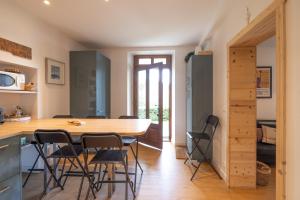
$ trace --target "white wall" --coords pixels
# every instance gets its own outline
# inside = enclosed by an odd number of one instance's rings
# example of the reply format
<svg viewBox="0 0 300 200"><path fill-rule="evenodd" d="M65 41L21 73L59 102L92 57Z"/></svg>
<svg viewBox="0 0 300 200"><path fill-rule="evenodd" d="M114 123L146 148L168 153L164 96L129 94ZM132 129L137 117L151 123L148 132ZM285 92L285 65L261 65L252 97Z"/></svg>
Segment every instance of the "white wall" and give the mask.
<svg viewBox="0 0 300 200"><path fill-rule="evenodd" d="M287 53L286 66L287 72L286 81L287 79L286 92L287 92L286 96L287 100L286 105L287 110L286 123L286 145L287 147L286 152L287 160L286 171L287 175L286 180L286 200L296 200L300 199L300 192L299 188L300 182L300 161L299 157L300 153L300 136L299 132L300 114L300 86L299 82L300 66L300 58L299 54L300 50L300 28L299 24L300 14L299 10L300 6L300 0L287 0L286 7L287 48L286 49ZM265 8L269 4L273 1L269 0L244 0L242 1L234 1L235 6L228 10L226 16L223 20L214 30L213 36L209 42L208 48L213 49L214 53L214 112L221 117L221 121L222 125L217 134L214 143L214 163L218 169L223 173L226 169L226 146L227 140L226 136L227 120L227 109L226 105L227 89L227 68L227 49L226 45L233 36L246 25L244 18L244 6L248 5L252 14L252 18ZM223 175L226 179L224 172Z"/></svg>
<svg viewBox="0 0 300 200"><path fill-rule="evenodd" d="M0 61L3 61L36 68L38 69L38 108L38 117L51 117L56 114L65 114L69 113L69 50L79 50L85 48L63 34L59 32L54 28L38 20L37 18L33 17L22 9L5 1L1 1L0 12L0 37L22 44L31 48L33 56L32 60L23 59L15 56L7 52L0 51ZM46 84L45 81L45 57L49 57L66 63L65 84L64 86Z"/></svg>
<svg viewBox="0 0 300 200"><path fill-rule="evenodd" d="M184 61L185 56L191 51L195 50L195 46L185 46L181 47L175 47L131 48L123 48L101 49L100 51L105 55L111 59L111 117L117 117L121 115L127 114L129 104L132 105L132 102L127 102L131 99L127 96L131 94L128 92L128 86L131 82L128 82L128 65L130 64L129 55L131 54L144 52L146 54L151 53L151 51L160 52L174 52L175 56L173 59L173 95L174 99L173 104L173 114L175 117L175 121L173 121L173 135L175 132L176 141L175 141L177 145L185 145L186 117L186 101L185 86L186 65Z"/></svg>
<svg viewBox="0 0 300 200"><path fill-rule="evenodd" d="M299 24L300 14L299 10L300 6L300 0L288 0L286 6L286 12L287 42L287 67L286 65L287 73L287 100L286 104L287 112L286 125L286 129L287 141L286 139L287 147L286 155L287 157L287 178L286 182L287 200L300 200L300 192L299 188L300 182L300 161L299 157L300 153L300 131L299 127L300 121L300 81L299 77L300 73L300 37L300 28Z"/></svg>
<svg viewBox="0 0 300 200"><path fill-rule="evenodd" d="M214 58L214 114L220 118L220 125L215 136L213 149L213 163L224 179L227 179L226 175L227 149L227 129L228 125L227 116L228 112L227 105L227 86L228 88L227 79L227 43L243 28L247 25L246 20L246 7L248 7L251 13L251 20L256 16L273 1L271 0L227 0L224 8L224 12L220 12L221 15L214 25L207 41L203 40L207 44L200 44L207 48L213 50Z"/></svg>
<svg viewBox="0 0 300 200"><path fill-rule="evenodd" d="M276 49L275 45L276 41L275 37L272 37L257 46L257 66L271 66L272 68L272 98L262 99L257 99L257 119L268 119L272 120L276 119Z"/></svg>

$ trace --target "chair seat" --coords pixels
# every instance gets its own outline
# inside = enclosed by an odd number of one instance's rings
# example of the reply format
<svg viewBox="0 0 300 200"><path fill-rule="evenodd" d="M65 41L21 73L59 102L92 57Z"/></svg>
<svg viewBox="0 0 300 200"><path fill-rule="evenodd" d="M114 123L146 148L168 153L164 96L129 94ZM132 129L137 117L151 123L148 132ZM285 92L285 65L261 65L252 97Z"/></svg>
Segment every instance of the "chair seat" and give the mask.
<svg viewBox="0 0 300 200"><path fill-rule="evenodd" d="M96 154L92 159L90 162L90 164L103 163L118 163L122 162L127 154L127 150L98 150Z"/></svg>
<svg viewBox="0 0 300 200"><path fill-rule="evenodd" d="M80 145L73 145L76 155L75 156L70 146L64 146L59 149L50 155L49 157L53 158L66 157L76 157L82 153L83 149Z"/></svg>
<svg viewBox="0 0 300 200"><path fill-rule="evenodd" d="M123 135L122 140L124 146L129 146L138 140L134 137L126 136L124 136Z"/></svg>
<svg viewBox="0 0 300 200"><path fill-rule="evenodd" d="M210 140L210 136L206 133L196 132L187 132L188 136L191 138L202 139L206 140Z"/></svg>

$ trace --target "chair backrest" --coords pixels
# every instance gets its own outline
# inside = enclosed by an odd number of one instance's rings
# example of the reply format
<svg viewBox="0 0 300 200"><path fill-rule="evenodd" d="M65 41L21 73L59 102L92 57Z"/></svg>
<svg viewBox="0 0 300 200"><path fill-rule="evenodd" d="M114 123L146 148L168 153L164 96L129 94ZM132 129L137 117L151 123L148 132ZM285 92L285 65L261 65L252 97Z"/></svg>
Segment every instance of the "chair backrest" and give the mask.
<svg viewBox="0 0 300 200"><path fill-rule="evenodd" d="M122 138L117 134L115 133L96 133L98 134L92 133L84 133L83 135L82 133L81 139L83 148L87 149L88 148L117 148L121 149L123 146Z"/></svg>
<svg viewBox="0 0 300 200"><path fill-rule="evenodd" d="M139 119L138 116L132 116L122 115L124 116L120 116L119 119Z"/></svg>
<svg viewBox="0 0 300 200"><path fill-rule="evenodd" d="M48 143L53 144L57 143L68 144L72 144L72 139L70 135L67 131L63 130L47 130L39 129L34 132L34 136L36 140L39 144L44 144Z"/></svg>
<svg viewBox="0 0 300 200"><path fill-rule="evenodd" d="M59 118L63 119L70 118L74 118L74 116L70 115L56 115L52 117L55 118Z"/></svg>
<svg viewBox="0 0 300 200"><path fill-rule="evenodd" d="M90 115L85 118L90 119L107 119L107 117L105 116L94 116Z"/></svg>
<svg viewBox="0 0 300 200"><path fill-rule="evenodd" d="M218 117L213 115L209 115L206 121L206 124L203 131L204 132L208 134L212 137L213 137L218 125L219 125L219 119Z"/></svg>

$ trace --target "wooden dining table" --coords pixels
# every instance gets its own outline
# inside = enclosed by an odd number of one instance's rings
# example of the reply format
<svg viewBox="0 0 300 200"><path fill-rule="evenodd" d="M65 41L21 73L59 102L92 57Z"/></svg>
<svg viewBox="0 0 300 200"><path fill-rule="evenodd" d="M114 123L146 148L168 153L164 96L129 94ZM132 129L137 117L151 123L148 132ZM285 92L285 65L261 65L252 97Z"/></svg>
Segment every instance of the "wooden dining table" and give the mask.
<svg viewBox="0 0 300 200"><path fill-rule="evenodd" d="M0 139L5 138L12 136L19 135L25 132L29 132L33 133L36 129L62 129L67 131L73 135L80 135L87 132L90 133L95 133L114 132L119 134L123 136L139 136L144 135L150 125L151 120L147 119L77 119L71 118L73 119L41 119L33 120L26 122L7 122L0 126ZM80 121L84 123L80 126L77 126L70 123L72 121Z"/></svg>
<svg viewBox="0 0 300 200"><path fill-rule="evenodd" d="M32 135L35 130L40 129L62 129L67 131L73 136L79 136L83 133L102 133L113 132L118 134L122 136L135 136L135 137L144 135L151 124L151 120L147 119L77 119L71 118L73 119L41 119L33 120L26 122L6 122L0 126L0 140L3 139L14 136ZM108 192L108 197L110 198L114 190L114 185L109 183ZM111 167L107 176L111 179L115 178L113 172L114 167ZM47 181L47 170L44 170L44 183L48 182ZM73 121L81 122L80 125L75 125L71 123Z"/></svg>

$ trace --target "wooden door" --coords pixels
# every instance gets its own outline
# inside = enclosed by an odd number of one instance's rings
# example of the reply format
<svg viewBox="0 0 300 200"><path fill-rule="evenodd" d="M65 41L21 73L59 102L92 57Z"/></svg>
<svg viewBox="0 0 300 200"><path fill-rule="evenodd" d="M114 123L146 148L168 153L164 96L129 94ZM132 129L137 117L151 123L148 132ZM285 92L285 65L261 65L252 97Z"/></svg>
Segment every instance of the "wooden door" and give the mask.
<svg viewBox="0 0 300 200"><path fill-rule="evenodd" d="M229 184L230 187L249 187L253 188L256 187L256 47L244 47L240 48L230 48L229 57L229 125L229 152L228 156Z"/></svg>
<svg viewBox="0 0 300 200"><path fill-rule="evenodd" d="M163 63L156 63L158 64L153 64L137 67L136 67L134 72L136 81L135 93L136 98L136 102L135 115L140 118L144 118L151 119L152 123L147 132L143 138L141 138L141 142L159 149L162 149L162 141L163 143L162 134L162 123L163 119L162 118L163 114L162 107L162 75Z"/></svg>

